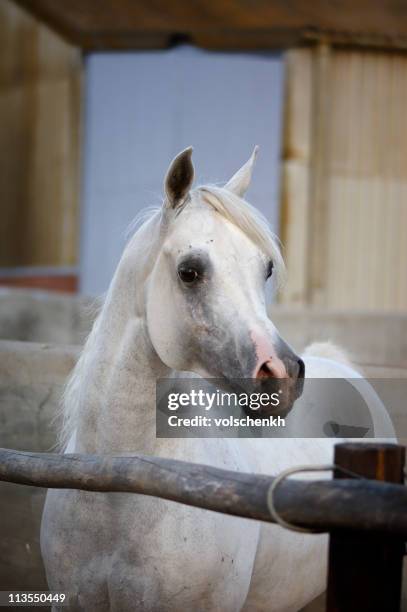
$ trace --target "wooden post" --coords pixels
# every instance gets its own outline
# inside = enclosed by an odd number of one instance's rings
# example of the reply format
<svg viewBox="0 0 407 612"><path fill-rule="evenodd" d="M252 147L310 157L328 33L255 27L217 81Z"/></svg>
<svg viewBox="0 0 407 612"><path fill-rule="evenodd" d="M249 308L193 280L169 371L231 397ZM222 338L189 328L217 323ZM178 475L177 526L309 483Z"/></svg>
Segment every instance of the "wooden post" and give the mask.
<svg viewBox="0 0 407 612"><path fill-rule="evenodd" d="M332 75L331 56L331 47L328 42L322 40L315 50L313 88L312 132L311 172L310 181L309 208L310 218L308 224L308 289L307 304L326 305L327 297L327 272L328 238L329 178L330 134L330 123L332 111L331 96L331 79Z"/></svg>
<svg viewBox="0 0 407 612"><path fill-rule="evenodd" d="M346 531L337 531L330 534L327 603L326 612L400 612L402 562L404 551L404 540L386 535ZM335 447L335 464L367 478L401 484L404 482L405 447L394 444L371 443L373 444L343 443ZM350 478L336 469L334 478Z"/></svg>

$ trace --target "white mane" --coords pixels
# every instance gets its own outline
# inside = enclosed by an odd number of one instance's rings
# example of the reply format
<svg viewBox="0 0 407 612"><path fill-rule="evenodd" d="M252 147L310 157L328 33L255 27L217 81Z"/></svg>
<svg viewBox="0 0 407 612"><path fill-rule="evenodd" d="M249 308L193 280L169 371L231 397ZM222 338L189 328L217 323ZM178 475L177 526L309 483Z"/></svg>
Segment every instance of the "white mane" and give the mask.
<svg viewBox="0 0 407 612"><path fill-rule="evenodd" d="M280 251L278 238L274 235L266 218L254 207L244 200L225 188L213 185L205 185L192 190L190 194L191 200L198 199L212 208L223 217L236 226L274 262L274 275L278 285L283 278L285 269L283 259ZM103 305L84 346L81 355L68 380L64 392L59 416L62 422L59 433L58 447L64 449L77 427L80 396L86 382L85 377L88 366L93 354L93 349L99 329L105 306ZM131 224L130 228L134 232L125 249L124 254L138 245L139 253L138 258L141 282L145 281L154 263L154 259L151 254L157 252L158 245L157 241L162 239L163 233L157 230L162 224L165 214L163 207L157 208L149 208L142 211ZM182 215L177 215L171 222L182 223ZM108 298L113 289L111 284L107 296ZM138 295L143 295L141 290Z"/></svg>

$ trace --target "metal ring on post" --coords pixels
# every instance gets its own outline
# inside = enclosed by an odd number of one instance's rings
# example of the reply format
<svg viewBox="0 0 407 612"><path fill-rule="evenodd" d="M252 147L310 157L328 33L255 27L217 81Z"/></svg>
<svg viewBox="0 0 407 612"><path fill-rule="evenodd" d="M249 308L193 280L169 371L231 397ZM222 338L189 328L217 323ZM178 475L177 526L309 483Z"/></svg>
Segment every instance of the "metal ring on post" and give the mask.
<svg viewBox="0 0 407 612"><path fill-rule="evenodd" d="M323 464L319 465L304 465L286 469L276 476L273 482L268 489L267 498L267 503L270 514L279 525L289 530L301 533L314 534L323 533L325 532L317 529L302 527L290 523L281 517L275 506L275 502L274 497L276 489L281 483L284 480L291 475L304 472L315 472L332 471L337 470L345 474L358 479L364 479L364 477L342 467L334 464Z"/></svg>

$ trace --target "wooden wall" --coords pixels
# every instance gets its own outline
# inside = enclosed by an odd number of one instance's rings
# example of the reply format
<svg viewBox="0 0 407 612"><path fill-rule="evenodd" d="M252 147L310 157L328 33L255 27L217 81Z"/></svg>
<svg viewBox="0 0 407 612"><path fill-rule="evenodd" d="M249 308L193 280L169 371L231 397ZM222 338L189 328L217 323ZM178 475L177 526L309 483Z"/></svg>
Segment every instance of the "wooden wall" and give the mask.
<svg viewBox="0 0 407 612"><path fill-rule="evenodd" d="M407 132L406 106L407 96L407 55L402 53L354 50L338 50L322 44L319 48L289 51L287 59L286 126L283 171L283 241L286 246L289 281L282 297L282 302L292 304L312 304L334 308L403 311L407 310L407 239Z"/></svg>
<svg viewBox="0 0 407 612"><path fill-rule="evenodd" d="M0 235L0 267L29 266L74 266L77 260L78 208L78 185L81 65L81 52L68 44L9 0L4 0L0 5L0 200L1 212Z"/></svg>

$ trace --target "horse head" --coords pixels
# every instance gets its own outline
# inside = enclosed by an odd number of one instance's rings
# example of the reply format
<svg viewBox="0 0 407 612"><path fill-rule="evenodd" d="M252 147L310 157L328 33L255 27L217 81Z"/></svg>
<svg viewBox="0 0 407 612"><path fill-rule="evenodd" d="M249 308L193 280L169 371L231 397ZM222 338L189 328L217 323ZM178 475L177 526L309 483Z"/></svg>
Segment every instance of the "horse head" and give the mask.
<svg viewBox="0 0 407 612"><path fill-rule="evenodd" d="M162 243L146 285L146 312L148 329L153 347L163 362L172 369L193 371L200 376L231 380L254 379L260 386L264 381L277 380L287 391L282 402L289 407L301 392L304 373L304 363L280 336L267 313L265 294L266 283L272 275L281 273L283 263L278 244L265 218L242 198L249 186L257 151L257 146L248 162L222 187L208 186L192 189L194 174L191 148L184 150L171 163L165 179L165 197L161 217Z"/></svg>

